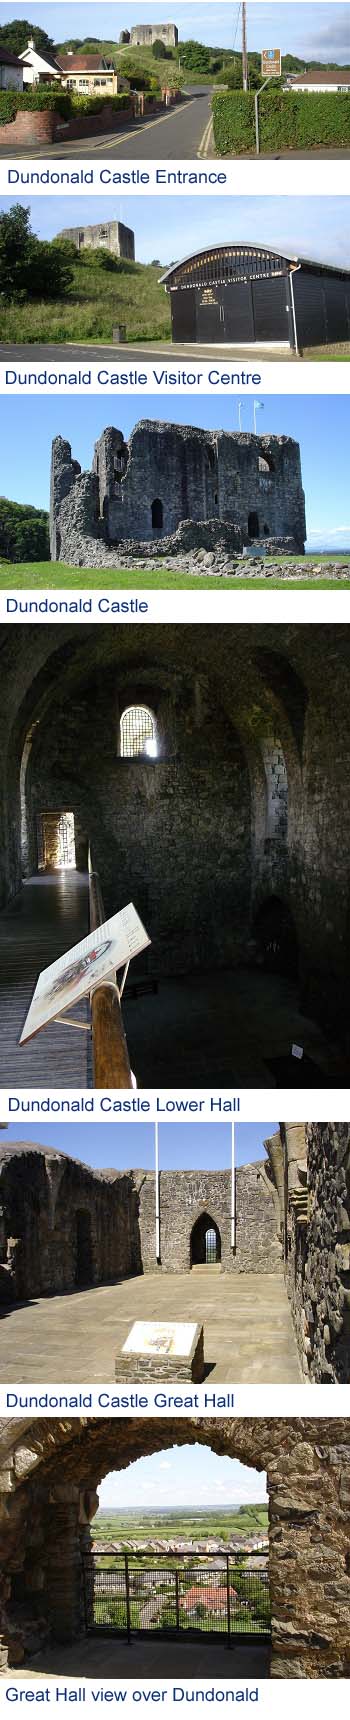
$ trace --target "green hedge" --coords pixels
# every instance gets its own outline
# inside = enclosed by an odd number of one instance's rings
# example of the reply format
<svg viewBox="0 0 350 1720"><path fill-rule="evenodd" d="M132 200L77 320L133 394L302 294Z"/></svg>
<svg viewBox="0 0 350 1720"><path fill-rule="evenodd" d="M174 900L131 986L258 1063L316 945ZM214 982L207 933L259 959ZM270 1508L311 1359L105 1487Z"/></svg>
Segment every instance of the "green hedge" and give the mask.
<svg viewBox="0 0 350 1720"><path fill-rule="evenodd" d="M262 94L259 101L260 147L262 153L290 150L310 150L321 146L343 148L350 148L350 93L312 93L283 90L274 86ZM241 91L214 92L212 104L215 146L220 155L238 155L255 152L255 122L254 93Z"/></svg>
<svg viewBox="0 0 350 1720"><path fill-rule="evenodd" d="M82 95L50 86L31 86L21 92L11 91L0 91L0 125L11 123L20 111L54 111L63 119L69 119L80 113L95 114L100 111L107 102L113 109L118 110L128 107L130 99L127 92L116 95L101 92L95 96Z"/></svg>

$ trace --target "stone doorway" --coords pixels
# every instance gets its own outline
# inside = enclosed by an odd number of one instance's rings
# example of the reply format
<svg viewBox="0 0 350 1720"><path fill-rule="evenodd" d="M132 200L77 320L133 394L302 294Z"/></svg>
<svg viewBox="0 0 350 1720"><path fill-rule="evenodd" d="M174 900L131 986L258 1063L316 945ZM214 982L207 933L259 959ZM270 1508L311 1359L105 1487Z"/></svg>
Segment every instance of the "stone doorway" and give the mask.
<svg viewBox="0 0 350 1720"><path fill-rule="evenodd" d="M198 1266L207 1267L219 1265L221 1261L221 1238L219 1228L208 1212L204 1212L197 1219L192 1229L190 1244L190 1258L191 1268Z"/></svg>
<svg viewBox="0 0 350 1720"><path fill-rule="evenodd" d="M77 1287L83 1289L93 1284L93 1253L91 1215L86 1209L77 1209L75 1216L75 1282Z"/></svg>
<svg viewBox="0 0 350 1720"><path fill-rule="evenodd" d="M76 868L75 834L75 824L73 811L63 811L61 812L44 812L39 815L37 823L38 871L44 871L71 870Z"/></svg>

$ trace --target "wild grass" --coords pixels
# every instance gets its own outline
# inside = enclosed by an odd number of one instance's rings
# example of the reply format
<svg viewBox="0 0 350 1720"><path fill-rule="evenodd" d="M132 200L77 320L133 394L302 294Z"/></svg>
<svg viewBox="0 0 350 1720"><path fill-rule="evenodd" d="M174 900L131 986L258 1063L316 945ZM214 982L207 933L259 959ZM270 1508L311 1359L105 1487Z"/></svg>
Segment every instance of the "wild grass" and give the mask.
<svg viewBox="0 0 350 1720"><path fill-rule="evenodd" d="M73 281L66 298L59 301L33 300L20 304L14 302L0 305L0 340L17 344L24 342L58 344L66 342L112 342L113 326L119 323L125 324L127 341L149 341L170 340L171 329L170 302L159 282L160 266L146 265L124 261L113 269L104 271L97 263L82 267L78 260L73 265Z"/></svg>

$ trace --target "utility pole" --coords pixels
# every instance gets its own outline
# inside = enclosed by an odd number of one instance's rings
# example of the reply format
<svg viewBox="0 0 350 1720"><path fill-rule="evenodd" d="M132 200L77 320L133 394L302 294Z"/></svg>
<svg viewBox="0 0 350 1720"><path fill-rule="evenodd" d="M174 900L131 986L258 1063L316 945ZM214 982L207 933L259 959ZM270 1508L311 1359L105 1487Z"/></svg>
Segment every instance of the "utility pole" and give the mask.
<svg viewBox="0 0 350 1720"><path fill-rule="evenodd" d="M242 0L242 62L243 84L243 90L248 91L248 66L247 43L246 5L245 0Z"/></svg>

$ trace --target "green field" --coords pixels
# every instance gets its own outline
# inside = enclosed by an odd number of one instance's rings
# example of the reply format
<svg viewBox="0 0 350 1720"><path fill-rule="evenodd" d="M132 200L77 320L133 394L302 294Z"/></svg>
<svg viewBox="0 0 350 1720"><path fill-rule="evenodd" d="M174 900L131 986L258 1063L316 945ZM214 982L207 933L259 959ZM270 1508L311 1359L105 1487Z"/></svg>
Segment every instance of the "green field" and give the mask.
<svg viewBox="0 0 350 1720"><path fill-rule="evenodd" d="M151 590L196 590L201 593L207 590L239 591L274 590L296 590L305 591L327 589L334 591L348 589L350 578L350 557L346 559L344 570L338 578L307 575L307 558L305 562L305 577L293 579L293 557L289 557L290 577L280 578L267 576L260 578L223 577L212 575L201 576L176 572L161 566L155 571L118 569L100 569L69 567L62 563L45 562L20 564L3 562L0 566L0 589L11 591L44 589L49 590L65 589L74 591L115 590L135 592ZM317 556L317 566L337 562L340 558L329 556Z"/></svg>
<svg viewBox="0 0 350 1720"><path fill-rule="evenodd" d="M260 1503L235 1508L215 1509L211 1511L183 1509L144 1510L140 1512L137 1508L124 1511L113 1508L100 1509L92 1525L93 1541L135 1540L146 1542L155 1539L173 1540L180 1539L197 1540L215 1537L227 1542L232 1536L265 1533L268 1526L268 1506Z"/></svg>

